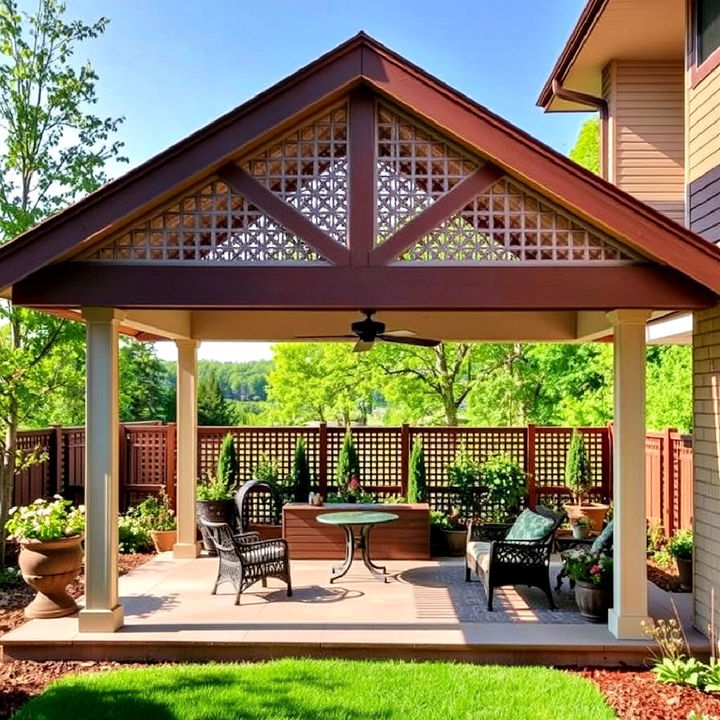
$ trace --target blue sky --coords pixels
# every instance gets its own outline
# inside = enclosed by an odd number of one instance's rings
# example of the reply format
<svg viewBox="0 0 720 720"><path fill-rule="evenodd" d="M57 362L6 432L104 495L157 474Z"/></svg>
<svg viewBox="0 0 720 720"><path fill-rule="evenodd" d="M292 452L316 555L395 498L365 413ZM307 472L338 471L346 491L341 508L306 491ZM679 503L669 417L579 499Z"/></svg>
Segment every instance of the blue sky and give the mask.
<svg viewBox="0 0 720 720"><path fill-rule="evenodd" d="M112 20L104 36L81 47L79 58L89 58L100 76L98 114L126 117L120 132L131 166L138 164L316 58L362 29L420 66L563 153L567 153L586 114L544 114L534 105L537 95L582 8L584 0L515 0L499 4L497 0L396 2L373 0L353 2L266 0L67 0L67 15L88 21L102 15ZM247 353L236 347L227 353L212 351L218 359L244 357ZM34 7L35 1L23 0L20 7Z"/></svg>

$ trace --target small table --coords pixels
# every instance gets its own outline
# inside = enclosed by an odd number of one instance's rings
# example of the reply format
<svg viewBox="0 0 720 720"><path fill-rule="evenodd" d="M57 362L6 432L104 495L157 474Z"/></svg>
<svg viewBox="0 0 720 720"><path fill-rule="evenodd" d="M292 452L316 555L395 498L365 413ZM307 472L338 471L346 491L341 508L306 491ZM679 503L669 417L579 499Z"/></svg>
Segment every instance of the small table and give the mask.
<svg viewBox="0 0 720 720"><path fill-rule="evenodd" d="M341 565L333 567L330 579L331 583L347 574L352 564L355 550L361 549L363 562L373 576L387 583L386 568L375 565L370 558L370 532L375 525L387 523L397 520L399 516L395 513L372 511L349 511L341 512L326 513L317 516L317 521L326 524L342 527L345 532L346 542L345 559ZM356 527L359 531L359 536L355 533Z"/></svg>

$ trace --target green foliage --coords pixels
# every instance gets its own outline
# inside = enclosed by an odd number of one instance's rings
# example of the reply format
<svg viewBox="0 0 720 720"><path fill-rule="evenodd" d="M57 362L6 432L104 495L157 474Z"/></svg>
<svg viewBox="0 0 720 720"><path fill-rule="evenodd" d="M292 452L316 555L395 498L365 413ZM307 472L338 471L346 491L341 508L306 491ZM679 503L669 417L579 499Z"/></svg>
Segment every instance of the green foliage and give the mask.
<svg viewBox="0 0 720 720"><path fill-rule="evenodd" d="M694 538L692 529L678 530L669 540L667 548L670 554L675 558L688 559L692 559L693 551Z"/></svg>
<svg viewBox="0 0 720 720"><path fill-rule="evenodd" d="M673 566L673 557L668 550L664 549L655 551L651 554L651 558L654 563L659 567L667 569Z"/></svg>
<svg viewBox="0 0 720 720"><path fill-rule="evenodd" d="M497 454L487 459L480 467L480 484L485 490L481 500L482 504L489 507L493 515L492 520L496 522L502 522L507 520L510 514L515 513L527 490L527 477L521 466L507 454Z"/></svg>
<svg viewBox="0 0 720 720"><path fill-rule="evenodd" d="M9 518L5 526L10 536L22 540L50 541L81 534L84 530L85 523L84 506L75 508L70 501L66 500L59 496L55 496L53 500L37 499L31 505L11 508L9 514Z"/></svg>
<svg viewBox="0 0 720 720"><path fill-rule="evenodd" d="M310 494L312 483L306 447L306 442L304 437L300 437L297 441L293 460L292 473L292 481L294 497L294 502L307 502Z"/></svg>
<svg viewBox="0 0 720 720"><path fill-rule="evenodd" d="M430 526L443 530L450 530L455 529L449 517L445 512L437 510L430 510Z"/></svg>
<svg viewBox="0 0 720 720"><path fill-rule="evenodd" d="M281 471L280 466L277 460L268 458L267 456L262 456L260 460L254 469L252 475L253 479L273 484L278 484L281 480Z"/></svg>
<svg viewBox="0 0 720 720"><path fill-rule="evenodd" d="M582 124L575 144L569 153L569 157L577 163L594 173L599 174L600 164L600 125L598 116L593 116Z"/></svg>
<svg viewBox="0 0 720 720"><path fill-rule="evenodd" d="M123 338L120 350L120 382L119 395L120 419L124 422L132 422L157 419L167 422L175 419L175 402L174 371L159 359L153 345Z"/></svg>
<svg viewBox="0 0 720 720"><path fill-rule="evenodd" d="M149 551L153 548L153 544L147 524L143 520L136 516L130 510L125 515L121 515L118 520L119 541L118 548L120 553L125 554L132 554Z"/></svg>
<svg viewBox="0 0 720 720"><path fill-rule="evenodd" d="M654 665L652 671L655 675L658 682L665 684L687 685L692 687L699 688L703 683L704 666L701 662L691 656L690 658L663 658Z"/></svg>
<svg viewBox="0 0 720 720"><path fill-rule="evenodd" d="M566 458L565 475L565 484L572 492L577 504L582 504L584 498L593 486L593 479L592 470L583 435L579 430L575 429L572 434Z"/></svg>
<svg viewBox="0 0 720 720"><path fill-rule="evenodd" d="M157 495L149 495L132 510L126 513L139 519L147 526L148 530L164 531L176 529L176 519L173 511L170 506L169 498L163 488L160 489Z"/></svg>
<svg viewBox="0 0 720 720"><path fill-rule="evenodd" d="M567 576L574 581L582 581L591 583L595 585L608 585L612 582L613 568L613 557L600 553L593 553L587 548L574 548L562 552L562 559Z"/></svg>
<svg viewBox="0 0 720 720"><path fill-rule="evenodd" d="M220 449L217 466L217 483L225 486L231 489L235 488L238 482L239 472L239 464L236 451L234 438L231 433L227 433L224 438Z"/></svg>
<svg viewBox="0 0 720 720"><path fill-rule="evenodd" d="M482 471L480 466L470 455L464 443L462 442L453 460L448 464L446 471L450 486L454 487L457 495L460 506L459 510L463 518L468 519L475 518L479 512L482 496L478 491Z"/></svg>
<svg viewBox="0 0 720 720"><path fill-rule="evenodd" d="M179 720L237 720L244 717L260 720L364 720L550 720L611 720L617 717L592 681L565 671L542 667L483 666L464 663L293 659L289 658L259 663L185 664L115 669L106 672L67 674L19 708L15 720L99 718L150 717Z"/></svg>
<svg viewBox="0 0 720 720"><path fill-rule="evenodd" d="M0 568L0 589L10 589L22 585L24 582L19 568L15 567L8 567L4 568Z"/></svg>
<svg viewBox="0 0 720 720"><path fill-rule="evenodd" d="M229 406L223 395L216 370L211 367L199 374L197 393L198 401L198 425L218 426L228 425L230 421Z"/></svg>
<svg viewBox="0 0 720 720"><path fill-rule="evenodd" d="M676 428L682 432L691 432L693 407L692 398L692 348L688 346L673 345L671 346L649 346L647 353L647 368L646 377L647 385L646 424L649 430L663 430L669 427Z"/></svg>
<svg viewBox="0 0 720 720"><path fill-rule="evenodd" d="M359 484L360 478L360 466L359 459L353 438L351 430L348 428L345 434L338 458L336 470L336 484L340 492L347 489L353 477Z"/></svg>
<svg viewBox="0 0 720 720"><path fill-rule="evenodd" d="M427 502L428 498L426 479L426 470L424 453L421 440L417 439L413 443L409 463L409 471L407 495L407 502L412 503L422 503Z"/></svg>

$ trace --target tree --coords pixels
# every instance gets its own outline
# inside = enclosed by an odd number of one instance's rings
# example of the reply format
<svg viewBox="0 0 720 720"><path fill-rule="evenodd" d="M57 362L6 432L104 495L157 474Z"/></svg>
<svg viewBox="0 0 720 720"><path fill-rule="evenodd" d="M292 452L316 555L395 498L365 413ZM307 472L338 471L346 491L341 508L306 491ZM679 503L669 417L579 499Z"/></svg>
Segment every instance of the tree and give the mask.
<svg viewBox="0 0 720 720"><path fill-rule="evenodd" d="M294 502L308 502L309 495L311 490L311 477L306 448L306 442L304 437L300 437L297 442L293 459L292 474L294 497Z"/></svg>
<svg viewBox="0 0 720 720"><path fill-rule="evenodd" d="M213 425L217 426L228 425L230 420L228 404L223 396L217 372L213 367L200 374L197 391L198 399L198 424L203 425Z"/></svg>
<svg viewBox="0 0 720 720"><path fill-rule="evenodd" d="M565 477L565 485L572 493L577 505L581 505L584 499L593 486L593 479L592 470L583 435L579 430L574 429L571 438L566 458Z"/></svg>
<svg viewBox="0 0 720 720"><path fill-rule="evenodd" d="M0 67L0 241L4 243L87 192L94 190L107 179L104 168L109 159L120 159L121 143L112 139L120 123L119 119L98 117L87 110L97 101L96 90L97 75L89 63L74 63L74 54L79 44L103 34L108 22L104 17L91 24L64 18L65 7L56 0L41 0L35 14L20 13L15 0L0 0L0 51L4 60ZM68 320L27 311L4 302L0 313L8 328L0 337L0 423L2 427L0 477L0 527L4 527L12 494L12 486L17 460L16 436L18 427L28 413L41 404L48 391L47 365L54 360L62 362L62 346L75 340ZM2 540L0 551L4 558L4 534L0 533Z"/></svg>
<svg viewBox="0 0 720 720"><path fill-rule="evenodd" d="M595 116L584 122L579 131L575 144L569 153L569 157L580 165L593 172L599 175L600 167L600 133L599 118Z"/></svg>
<svg viewBox="0 0 720 720"><path fill-rule="evenodd" d="M409 503L427 502L426 468L422 443L419 439L414 441L411 452L409 464L409 471L407 497Z"/></svg>
<svg viewBox="0 0 720 720"><path fill-rule="evenodd" d="M137 421L159 419L166 422L175 418L175 388L166 364L157 357L157 353L152 345L128 339L123 341L120 350L120 380L119 397L120 417L122 421Z"/></svg>
<svg viewBox="0 0 720 720"><path fill-rule="evenodd" d="M227 433L224 438L221 446L218 459L216 480L218 484L232 490L236 487L239 475L239 466L234 439L231 433Z"/></svg>
<svg viewBox="0 0 720 720"><path fill-rule="evenodd" d="M354 479L359 482L360 480L360 466L359 457L354 442L351 430L348 428L344 436L337 462L336 473L336 481L339 491L344 491L347 487L349 482Z"/></svg>

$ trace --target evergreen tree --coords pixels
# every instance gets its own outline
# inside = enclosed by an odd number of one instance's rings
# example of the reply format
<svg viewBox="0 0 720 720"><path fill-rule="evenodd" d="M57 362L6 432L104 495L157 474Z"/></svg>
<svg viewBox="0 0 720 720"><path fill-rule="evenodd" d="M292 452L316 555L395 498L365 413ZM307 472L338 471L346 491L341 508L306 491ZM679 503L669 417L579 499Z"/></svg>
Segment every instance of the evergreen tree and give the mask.
<svg viewBox="0 0 720 720"><path fill-rule="evenodd" d="M209 369L200 376L198 387L198 424L219 426L228 425L230 420L228 404L223 395L216 370Z"/></svg>
<svg viewBox="0 0 720 720"><path fill-rule="evenodd" d="M348 428L344 437L338 459L336 474L336 483L339 490L345 489L352 477L360 481L360 468L359 459L350 428Z"/></svg>
<svg viewBox="0 0 720 720"><path fill-rule="evenodd" d="M415 440L412 447L410 458L407 497L408 503L416 503L427 502L426 470L424 454L422 443L420 440Z"/></svg>
<svg viewBox="0 0 720 720"><path fill-rule="evenodd" d="M582 504L583 499L593 486L592 470L583 435L579 430L575 429L572 434L566 458L565 484L572 492L577 504Z"/></svg>
<svg viewBox="0 0 720 720"><path fill-rule="evenodd" d="M304 437L300 437L297 442L294 455L292 473L294 496L294 502L307 502L311 488L311 477L306 448L306 442Z"/></svg>
<svg viewBox="0 0 720 720"><path fill-rule="evenodd" d="M224 486L230 491L234 489L237 483L239 472L239 466L234 439L231 433L227 433L224 438L221 447L218 460L217 471L217 483Z"/></svg>

